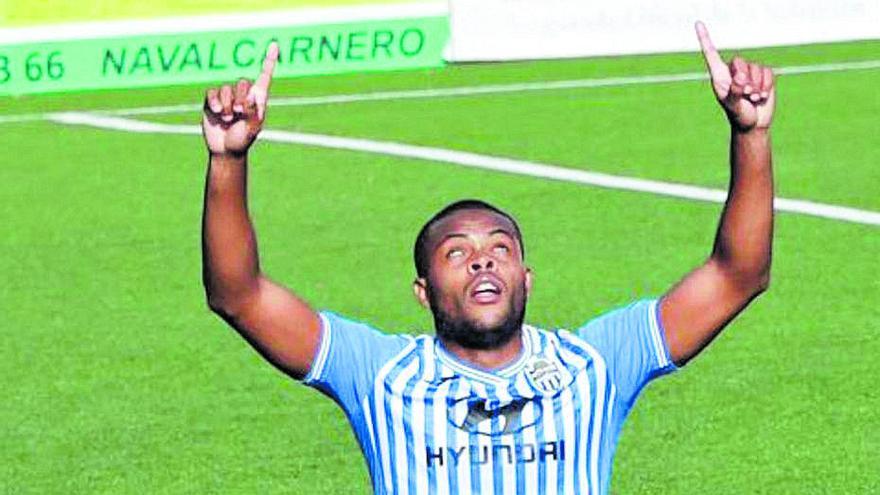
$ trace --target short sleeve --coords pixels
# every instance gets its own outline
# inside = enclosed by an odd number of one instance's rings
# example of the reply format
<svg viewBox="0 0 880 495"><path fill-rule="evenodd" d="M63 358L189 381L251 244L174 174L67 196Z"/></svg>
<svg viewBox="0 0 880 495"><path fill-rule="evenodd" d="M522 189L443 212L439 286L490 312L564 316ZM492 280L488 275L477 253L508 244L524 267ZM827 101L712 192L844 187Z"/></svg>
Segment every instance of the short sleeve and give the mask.
<svg viewBox="0 0 880 495"><path fill-rule="evenodd" d="M642 300L622 308L614 310L588 322L577 331L580 338L596 348L605 360L618 391L618 397L627 404L632 404L640 391L649 381L677 369L670 356L659 316L659 300Z"/></svg>
<svg viewBox="0 0 880 495"><path fill-rule="evenodd" d="M382 365L400 352L412 341L412 337L385 334L366 324L349 320L330 312L320 312L322 331L320 345L309 372L303 379L303 383L317 389L331 397L349 413L357 409L363 396L368 392L378 371Z"/></svg>

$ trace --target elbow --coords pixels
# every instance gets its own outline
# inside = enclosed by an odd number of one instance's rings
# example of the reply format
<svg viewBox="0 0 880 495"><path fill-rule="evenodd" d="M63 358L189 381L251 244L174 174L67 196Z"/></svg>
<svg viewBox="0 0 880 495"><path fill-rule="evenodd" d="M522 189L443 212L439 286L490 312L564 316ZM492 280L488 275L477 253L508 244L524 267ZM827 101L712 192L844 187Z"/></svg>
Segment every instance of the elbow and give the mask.
<svg viewBox="0 0 880 495"><path fill-rule="evenodd" d="M253 293L246 291L240 291L219 290L206 284L205 287L205 300L209 310L216 314L227 321L236 321L245 312L250 300L252 300Z"/></svg>
<svg viewBox="0 0 880 495"><path fill-rule="evenodd" d="M771 264L769 258L766 261L757 272L754 278L754 284L755 296L759 295L767 291L769 287L771 278Z"/></svg>
<svg viewBox="0 0 880 495"><path fill-rule="evenodd" d="M771 278L769 264L759 268L732 267L724 264L719 265L731 287L748 300L755 298L768 290Z"/></svg>
<svg viewBox="0 0 880 495"><path fill-rule="evenodd" d="M230 312L226 303L220 298L213 294L206 292L206 299L205 299L208 309L215 314L224 318L229 316Z"/></svg>
<svg viewBox="0 0 880 495"><path fill-rule="evenodd" d="M757 289L756 292L756 296L768 290L770 285L771 278L769 268L760 275L756 285Z"/></svg>
<svg viewBox="0 0 880 495"><path fill-rule="evenodd" d="M747 278L746 280L742 285L743 289L748 295L749 300L756 298L768 290L770 283L770 276L769 269Z"/></svg>
<svg viewBox="0 0 880 495"><path fill-rule="evenodd" d="M211 284L207 273L203 273L202 285L204 290L205 302L209 310L214 313L218 313L222 311L223 301L219 296L213 284Z"/></svg>
<svg viewBox="0 0 880 495"><path fill-rule="evenodd" d="M208 309L212 312L221 316L227 314L225 307L222 302L218 298L207 295L206 298L206 302Z"/></svg>
<svg viewBox="0 0 880 495"><path fill-rule="evenodd" d="M228 298L221 297L220 295L206 287L205 300L209 310L225 320L232 318L236 313L234 306Z"/></svg>

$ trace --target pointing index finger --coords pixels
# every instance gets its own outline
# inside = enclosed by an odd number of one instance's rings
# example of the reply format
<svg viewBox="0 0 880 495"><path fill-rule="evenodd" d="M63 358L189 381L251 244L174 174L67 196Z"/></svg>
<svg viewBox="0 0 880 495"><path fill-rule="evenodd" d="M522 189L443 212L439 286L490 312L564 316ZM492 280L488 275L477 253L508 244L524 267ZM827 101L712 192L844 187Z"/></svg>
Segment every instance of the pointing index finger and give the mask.
<svg viewBox="0 0 880 495"><path fill-rule="evenodd" d="M267 91L269 90L269 85L272 81L272 73L275 72L275 63L278 62L278 43L273 41L269 46L269 48L266 52L266 57L263 61L263 69L258 79L257 77L257 86L259 86Z"/></svg>
<svg viewBox="0 0 880 495"><path fill-rule="evenodd" d="M266 91L268 90L279 54L279 48L277 42L272 42L269 46L263 63L261 72L255 84L255 85Z"/></svg>
<svg viewBox="0 0 880 495"><path fill-rule="evenodd" d="M278 57L279 53L279 48L277 42L272 42L269 46L264 60L262 66L262 70L254 85L252 85L248 94L248 102L256 105L257 111L257 117L261 122L264 118L269 88Z"/></svg>
<svg viewBox="0 0 880 495"><path fill-rule="evenodd" d="M710 37L706 26L699 20L695 26L696 32L706 64L709 69L710 73L713 78L724 73L727 69L727 67L714 45Z"/></svg>

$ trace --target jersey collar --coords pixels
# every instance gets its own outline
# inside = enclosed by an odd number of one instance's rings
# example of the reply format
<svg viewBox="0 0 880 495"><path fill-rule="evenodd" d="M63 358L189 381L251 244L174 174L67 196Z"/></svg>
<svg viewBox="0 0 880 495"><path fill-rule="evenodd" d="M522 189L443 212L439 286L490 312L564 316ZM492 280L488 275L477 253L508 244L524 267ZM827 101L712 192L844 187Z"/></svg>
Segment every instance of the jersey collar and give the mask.
<svg viewBox="0 0 880 495"><path fill-rule="evenodd" d="M440 374L442 378L451 378L455 374L459 374L482 381L495 384L506 381L513 375L520 371L527 360L533 353L531 332L534 330L528 325L523 325L520 334L522 346L519 356L510 363L502 368L493 370L486 369L467 362L459 358L447 350L439 339L434 337L435 354L443 365Z"/></svg>

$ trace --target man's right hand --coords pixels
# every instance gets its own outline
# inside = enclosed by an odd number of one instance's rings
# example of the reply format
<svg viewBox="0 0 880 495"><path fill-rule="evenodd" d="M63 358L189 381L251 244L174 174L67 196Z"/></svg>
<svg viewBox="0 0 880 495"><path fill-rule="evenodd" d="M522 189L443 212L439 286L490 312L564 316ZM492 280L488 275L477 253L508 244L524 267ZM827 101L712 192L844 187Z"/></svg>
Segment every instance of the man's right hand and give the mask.
<svg viewBox="0 0 880 495"><path fill-rule="evenodd" d="M255 84L246 79L241 79L234 85L224 85L218 88L210 88L206 94L202 124L203 133L208 149L212 156L244 156L261 130L264 122L269 89L279 52L278 44L273 42L269 47L262 66L262 70Z"/></svg>
<svg viewBox="0 0 880 495"><path fill-rule="evenodd" d="M271 78L279 52L277 44L273 43L268 48L261 73L255 83L243 79L233 86L227 85L207 91L203 119L203 133L211 156L206 182L202 227L203 277L207 301L210 308L241 333L252 346L274 365L295 378L303 378L310 370L321 341L321 324L319 316L296 294L265 276L260 269L255 232L247 210L247 167L241 166L248 150L262 129Z"/></svg>

